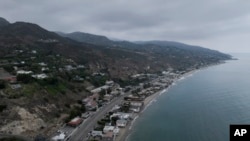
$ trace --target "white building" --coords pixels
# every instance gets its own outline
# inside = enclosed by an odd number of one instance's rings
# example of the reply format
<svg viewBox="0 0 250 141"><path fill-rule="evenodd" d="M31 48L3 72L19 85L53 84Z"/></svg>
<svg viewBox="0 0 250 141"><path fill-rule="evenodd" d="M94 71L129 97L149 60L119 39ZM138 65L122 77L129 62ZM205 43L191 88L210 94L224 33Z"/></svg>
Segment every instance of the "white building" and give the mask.
<svg viewBox="0 0 250 141"><path fill-rule="evenodd" d="M114 126L105 126L103 130L104 133L111 132L113 132L115 128Z"/></svg>
<svg viewBox="0 0 250 141"><path fill-rule="evenodd" d="M117 126L120 127L126 127L127 123L127 120L117 120L116 123Z"/></svg>
<svg viewBox="0 0 250 141"><path fill-rule="evenodd" d="M52 140L55 141L61 141L65 139L66 135L64 133L60 133L60 134L53 137Z"/></svg>
<svg viewBox="0 0 250 141"><path fill-rule="evenodd" d="M34 72L30 71L19 70L18 72L17 70L17 74L32 74Z"/></svg>
<svg viewBox="0 0 250 141"><path fill-rule="evenodd" d="M91 135L95 137L96 136L101 136L102 138L103 134L102 131L97 131L93 130L92 132L91 130Z"/></svg>
<svg viewBox="0 0 250 141"><path fill-rule="evenodd" d="M32 75L33 78L40 79L44 79L49 77L45 74L35 74L37 75Z"/></svg>
<svg viewBox="0 0 250 141"><path fill-rule="evenodd" d="M110 88L110 86L105 85L100 87L99 87L95 89L91 90L91 93L98 93L102 91L102 90L106 90Z"/></svg>

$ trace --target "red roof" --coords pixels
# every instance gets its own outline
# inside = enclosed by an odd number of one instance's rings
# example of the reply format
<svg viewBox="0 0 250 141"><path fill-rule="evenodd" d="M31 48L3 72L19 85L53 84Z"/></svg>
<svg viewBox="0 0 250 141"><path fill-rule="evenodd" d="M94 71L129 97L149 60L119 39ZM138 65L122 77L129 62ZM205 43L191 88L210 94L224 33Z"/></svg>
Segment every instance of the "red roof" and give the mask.
<svg viewBox="0 0 250 141"><path fill-rule="evenodd" d="M83 122L83 119L78 117L75 118L71 120L71 121L67 123L67 125L72 126L77 126Z"/></svg>

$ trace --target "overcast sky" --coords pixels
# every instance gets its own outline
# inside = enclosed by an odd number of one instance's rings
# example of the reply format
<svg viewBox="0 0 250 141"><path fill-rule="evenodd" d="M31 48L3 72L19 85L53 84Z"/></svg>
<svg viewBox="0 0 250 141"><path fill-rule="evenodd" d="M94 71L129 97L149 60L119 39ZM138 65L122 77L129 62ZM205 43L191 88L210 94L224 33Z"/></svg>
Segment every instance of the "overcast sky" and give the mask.
<svg viewBox="0 0 250 141"><path fill-rule="evenodd" d="M45 28L52 31L72 32L77 31L85 32L102 35L119 39L132 40L130 41L141 40L164 40L177 41L190 44L197 45L226 52L250 52L250 1L246 0L0 0L0 16L11 22L22 21L36 23Z"/></svg>

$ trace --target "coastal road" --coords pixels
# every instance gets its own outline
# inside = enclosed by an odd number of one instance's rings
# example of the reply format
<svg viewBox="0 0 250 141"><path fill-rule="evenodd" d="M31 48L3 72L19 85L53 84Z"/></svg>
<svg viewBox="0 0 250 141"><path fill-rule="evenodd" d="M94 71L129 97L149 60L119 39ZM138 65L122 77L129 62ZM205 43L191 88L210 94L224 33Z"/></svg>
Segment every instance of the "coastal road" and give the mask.
<svg viewBox="0 0 250 141"><path fill-rule="evenodd" d="M97 123L97 121L101 119L105 114L106 113L110 111L115 105L121 104L121 103L125 96L129 95L131 93L125 93L119 97L115 98L108 104L102 108L100 109L94 114L90 117L82 124L77 127L78 129L73 132L70 138L70 141L82 141L86 140L86 138L88 134L93 128Z"/></svg>

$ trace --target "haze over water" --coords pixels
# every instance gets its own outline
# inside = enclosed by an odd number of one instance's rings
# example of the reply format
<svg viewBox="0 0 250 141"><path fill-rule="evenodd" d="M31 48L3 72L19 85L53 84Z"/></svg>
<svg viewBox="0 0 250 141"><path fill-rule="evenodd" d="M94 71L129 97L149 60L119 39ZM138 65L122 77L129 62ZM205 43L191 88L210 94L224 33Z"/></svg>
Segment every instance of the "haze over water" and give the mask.
<svg viewBox="0 0 250 141"><path fill-rule="evenodd" d="M193 74L193 75L179 81L166 92L157 98L157 102L155 102L142 113L134 125L132 134L129 136L128 141L229 141L229 124L250 124L250 54L235 54L235 57L240 60L228 61L227 63L207 68Z"/></svg>

